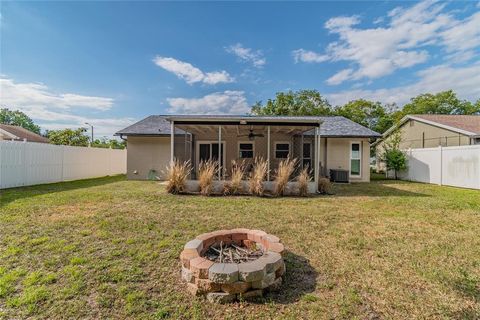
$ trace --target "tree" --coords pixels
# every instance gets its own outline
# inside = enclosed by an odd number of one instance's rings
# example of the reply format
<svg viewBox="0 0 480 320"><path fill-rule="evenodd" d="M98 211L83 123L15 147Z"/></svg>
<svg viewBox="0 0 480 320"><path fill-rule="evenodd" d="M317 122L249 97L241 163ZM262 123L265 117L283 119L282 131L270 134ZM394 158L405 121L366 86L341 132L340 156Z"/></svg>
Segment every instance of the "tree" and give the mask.
<svg viewBox="0 0 480 320"><path fill-rule="evenodd" d="M40 134L40 127L33 122L33 120L24 113L18 110L10 110L7 108L2 108L0 111L0 123L3 124L19 126L38 134Z"/></svg>
<svg viewBox="0 0 480 320"><path fill-rule="evenodd" d="M47 136L52 144L60 145L79 146L88 146L89 142L89 137L84 134L86 130L83 128L76 129L72 129L52 130L47 131Z"/></svg>
<svg viewBox="0 0 480 320"><path fill-rule="evenodd" d="M390 112L393 106L384 106L379 102L375 102L362 99L351 101L344 105L336 109L336 114L343 116L353 121L380 133L384 132L394 124L394 120Z"/></svg>
<svg viewBox="0 0 480 320"><path fill-rule="evenodd" d="M125 141L121 141L114 139L108 139L105 137L103 137L99 139L95 139L93 143L91 145L92 147L103 148L121 149L125 149L126 145Z"/></svg>
<svg viewBox="0 0 480 320"><path fill-rule="evenodd" d="M295 92L291 91L285 92L277 92L275 99L269 99L265 105L258 101L251 109L251 113L255 115L272 115L295 116L320 116L332 114L332 110L330 105L326 99L316 90L300 90Z"/></svg>
<svg viewBox="0 0 480 320"><path fill-rule="evenodd" d="M469 101L459 99L453 89L435 94L428 93L419 95L411 99L396 116L398 121L404 116L408 114L441 114L464 115L480 114L480 102L478 101L474 104Z"/></svg>
<svg viewBox="0 0 480 320"><path fill-rule="evenodd" d="M404 152L400 149L401 135L399 131L395 131L388 139L385 143L384 152L382 156L382 161L384 161L386 165L386 170L394 170L395 180L399 179L398 178L398 172L407 169L407 158Z"/></svg>

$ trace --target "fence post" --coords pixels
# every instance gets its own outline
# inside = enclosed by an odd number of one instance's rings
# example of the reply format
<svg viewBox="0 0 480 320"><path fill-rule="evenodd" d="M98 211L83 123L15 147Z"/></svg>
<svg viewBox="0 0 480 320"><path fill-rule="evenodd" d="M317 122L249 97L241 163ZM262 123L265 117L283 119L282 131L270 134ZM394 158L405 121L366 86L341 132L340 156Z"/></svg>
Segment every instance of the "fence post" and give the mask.
<svg viewBox="0 0 480 320"><path fill-rule="evenodd" d="M64 154L65 146L63 145L61 145L61 158L62 156L61 163L61 180L63 183L64 179L64 159L65 155Z"/></svg>
<svg viewBox="0 0 480 320"><path fill-rule="evenodd" d="M26 158L27 154L26 149L26 141L24 138L22 145L22 157L23 161L22 168L23 166L22 175L22 181L20 185L23 186L27 185L26 184L26 180L27 176L26 171L27 167Z"/></svg>
<svg viewBox="0 0 480 320"><path fill-rule="evenodd" d="M440 186L443 185L443 149L442 145L439 145L440 159Z"/></svg>

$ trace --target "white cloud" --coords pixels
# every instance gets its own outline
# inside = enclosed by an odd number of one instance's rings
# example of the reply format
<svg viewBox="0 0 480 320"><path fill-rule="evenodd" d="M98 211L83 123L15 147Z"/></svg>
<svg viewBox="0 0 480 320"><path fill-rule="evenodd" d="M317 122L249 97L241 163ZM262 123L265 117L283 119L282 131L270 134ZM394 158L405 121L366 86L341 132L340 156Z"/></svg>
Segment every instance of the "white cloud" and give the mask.
<svg viewBox="0 0 480 320"><path fill-rule="evenodd" d="M302 49L299 49L292 51L292 53L295 63L301 62L314 63L318 63L323 62L329 60L329 56L327 55L322 55L312 51Z"/></svg>
<svg viewBox="0 0 480 320"><path fill-rule="evenodd" d="M168 110L169 113L182 114L245 114L250 110L243 91L225 91L223 92L218 92L210 94L200 98L168 98L167 100L170 106Z"/></svg>
<svg viewBox="0 0 480 320"><path fill-rule="evenodd" d="M91 96L80 95L71 93L56 93L50 90L46 85L37 83L17 83L12 79L2 77L0 80L0 100L2 105L6 105L12 107L21 107L48 106L56 108L67 109L74 107L79 107L95 109L104 111L111 108L114 100L110 98Z"/></svg>
<svg viewBox="0 0 480 320"><path fill-rule="evenodd" d="M471 101L475 101L480 98L480 63L476 63L465 67L459 67L455 68L448 65L440 65L425 69L417 73L419 78L418 81L410 85L401 86L387 89L367 90L356 90L344 91L327 95L330 102L335 105L342 105L349 101L359 99L365 99L387 103L395 103L402 105L408 102L410 98L423 93L434 93L451 89L457 92L460 97Z"/></svg>
<svg viewBox="0 0 480 320"><path fill-rule="evenodd" d="M344 69L334 75L328 79L327 80L326 82L331 85L335 85L340 83L350 78L353 72L353 69Z"/></svg>
<svg viewBox="0 0 480 320"><path fill-rule="evenodd" d="M441 33L440 37L441 36L443 40L443 43L446 47L447 52L454 52L458 51L463 52L470 52L474 49L480 47L480 11L468 17L462 21L455 21L454 25Z"/></svg>
<svg viewBox="0 0 480 320"><path fill-rule="evenodd" d="M185 80L189 84L200 82L208 84L226 83L233 82L234 78L229 75L228 72L224 71L204 72L187 62L185 62L169 57L165 57L157 56L152 60L156 65L174 74L179 78Z"/></svg>
<svg viewBox="0 0 480 320"><path fill-rule="evenodd" d="M85 122L93 123L94 128L95 137L108 136L112 135L117 131L131 124L135 120L132 118L102 118L97 115L91 117L78 115L72 112L82 108L84 113L91 109L98 113L98 111L106 111L112 108L114 99L110 98L80 95L73 93L55 93L44 84L34 83L18 83L11 79L3 76L0 80L0 106L15 110L19 110L25 113L44 129L57 129L86 127Z"/></svg>
<svg viewBox="0 0 480 320"><path fill-rule="evenodd" d="M397 70L414 66L427 61L429 57L428 46L437 46L446 51L445 59L451 59L451 62L468 61L475 56L475 51L480 45L480 11L462 20L458 20L453 17L453 12L443 12L446 4L427 0L406 8L398 7L388 13L385 27L363 28L356 26L360 23L359 16L343 17L335 17L325 22L325 27L332 33L338 35L339 40L329 44L323 54L303 49L293 51L295 62L301 61L305 62L344 61L350 62L352 66L348 68L352 72L341 71L327 80L327 84L339 84L347 80L374 79L391 74Z"/></svg>
<svg viewBox="0 0 480 320"><path fill-rule="evenodd" d="M332 18L326 22L325 27L333 32L337 32L341 30L349 29L352 26L360 23L360 20L358 16L342 16L338 17Z"/></svg>
<svg viewBox="0 0 480 320"><path fill-rule="evenodd" d="M266 64L266 60L263 55L262 51L258 50L254 51L253 49L243 47L242 44L238 43L237 44L229 46L230 47L225 48L226 51L235 55L242 60L247 62L251 62L254 66L259 68L264 66Z"/></svg>

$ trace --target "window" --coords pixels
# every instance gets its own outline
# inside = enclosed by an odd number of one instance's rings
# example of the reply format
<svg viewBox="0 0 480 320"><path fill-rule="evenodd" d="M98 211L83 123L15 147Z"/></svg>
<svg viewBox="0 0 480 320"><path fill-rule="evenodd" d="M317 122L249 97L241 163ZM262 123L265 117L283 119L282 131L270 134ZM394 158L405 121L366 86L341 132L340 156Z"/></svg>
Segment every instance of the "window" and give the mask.
<svg viewBox="0 0 480 320"><path fill-rule="evenodd" d="M285 158L289 158L288 157L290 150L290 144L288 143L276 143L275 146L275 158L281 159Z"/></svg>
<svg viewBox="0 0 480 320"><path fill-rule="evenodd" d="M353 176L360 176L361 172L361 152L360 143L351 143L351 147L350 168L350 175Z"/></svg>
<svg viewBox="0 0 480 320"><path fill-rule="evenodd" d="M254 150L253 143L247 142L243 143L242 141L240 144L239 142L239 157L240 159L244 159L253 158L254 156Z"/></svg>
<svg viewBox="0 0 480 320"><path fill-rule="evenodd" d="M311 144L309 143L304 143L303 146L303 168L309 167L307 168L311 169Z"/></svg>

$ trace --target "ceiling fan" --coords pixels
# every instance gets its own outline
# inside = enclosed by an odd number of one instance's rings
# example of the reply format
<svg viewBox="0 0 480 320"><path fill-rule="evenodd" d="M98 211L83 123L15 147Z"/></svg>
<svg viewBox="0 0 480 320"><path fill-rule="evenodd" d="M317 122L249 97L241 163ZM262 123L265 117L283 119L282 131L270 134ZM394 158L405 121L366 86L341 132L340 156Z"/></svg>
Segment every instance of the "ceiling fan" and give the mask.
<svg viewBox="0 0 480 320"><path fill-rule="evenodd" d="M250 129L248 134L238 135L236 136L239 137L248 137L249 140L254 140L255 137L264 137L264 134L258 133L254 133L253 129Z"/></svg>

